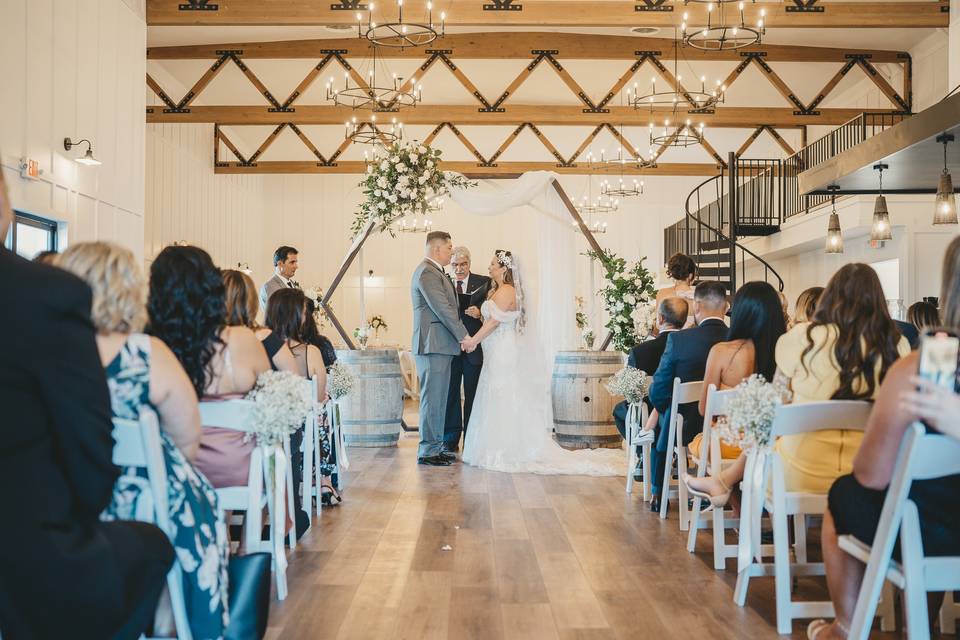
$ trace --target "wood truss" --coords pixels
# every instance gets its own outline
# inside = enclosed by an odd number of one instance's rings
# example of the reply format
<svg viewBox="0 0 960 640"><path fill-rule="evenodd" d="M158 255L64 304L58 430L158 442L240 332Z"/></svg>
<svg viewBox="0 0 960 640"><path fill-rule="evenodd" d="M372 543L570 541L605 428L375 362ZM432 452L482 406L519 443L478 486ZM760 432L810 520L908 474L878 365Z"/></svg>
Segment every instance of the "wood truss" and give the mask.
<svg viewBox="0 0 960 640"><path fill-rule="evenodd" d="M496 96L484 95L457 64L456 58L468 58L479 45L496 50L517 35L500 33L450 37L452 48L414 51L423 61L403 86L409 89L436 66L445 67L476 101L473 105L423 105L403 111L404 124L434 125L428 143L447 127L478 161L474 169L498 169L497 160L527 127L556 160L555 168L584 172L585 167L575 164L599 132L608 130L632 156L638 149L620 136L617 126L645 125L674 115L674 109L639 110L612 103L645 64L650 66L693 107L692 98L664 63L673 54L670 50L636 47L643 39L580 35L575 41L562 36L556 44L577 43L569 48L525 49L524 54L529 62ZM356 113L346 107L301 105L299 99L330 65L339 64L360 88L369 88L347 57L357 51L355 41L301 41L286 52L318 60L288 97L277 98L245 63L249 45L225 45L149 50L152 59L167 59L179 55L196 58L214 57L212 64L177 102L148 73L146 83L163 104L147 107L147 122L209 122L218 125L215 137L236 155L237 163L217 162L217 170L345 172L363 171L362 163L338 163L338 159L351 143L347 140L325 156L298 126L310 124L341 124ZM709 127L751 128L754 132L741 148L742 152L765 130L790 155L793 151L776 129L797 128L805 131L806 125L839 125L860 114L860 109L819 108L823 101L855 66L861 69L891 102L890 113L910 113L912 63L908 53L782 47L735 52L717 52L712 59L740 60L724 82L728 88L753 64L791 106L778 108L724 107L696 111L695 119ZM229 63L235 64L266 101L263 106L195 106L194 101ZM560 58L574 58L589 49L595 56L606 43L605 59L624 59L624 69L611 87L598 96L590 96L564 66ZM834 61L843 63L808 104L803 102L769 63L770 58L778 60ZM581 104L577 105L515 105L510 100L540 65L552 70ZM317 162L268 164L256 161L288 126L316 157ZM249 158L243 156L218 128L222 125L274 125L274 130ZM490 157L484 157L457 127L477 124L514 126L514 130ZM593 130L571 157L564 157L540 129L544 125L593 126ZM656 172L708 173L725 161L705 139L701 144L716 164L657 167ZM898 93L880 73L874 63L897 63L903 70L903 88ZM291 43L262 43L249 50L249 58L272 57ZM375 111L397 111L394 103L380 102ZM571 34L538 34L532 41L542 45L544 38ZM657 159L669 145L655 151ZM625 49L623 40L629 40L631 49ZM551 163L521 163L527 165L547 165Z"/></svg>
<svg viewBox="0 0 960 640"><path fill-rule="evenodd" d="M621 27L625 25L674 27L678 22L676 13L688 10L694 23L705 22L706 6L693 4L685 7L674 1L658 0L480 0L448 0L444 2L448 26L597 26ZM356 24L355 11L365 9L368 3L358 0L147 0L147 25L305 25ZM766 1L746 4L745 16L748 23L755 23L762 8L766 10L765 22L768 28L862 28L891 27L946 28L949 24L948 3L938 0L916 2L882 1L848 2L826 2L818 0L791 0L784 3ZM425 0L408 0L405 7L409 15L418 15L424 11Z"/></svg>

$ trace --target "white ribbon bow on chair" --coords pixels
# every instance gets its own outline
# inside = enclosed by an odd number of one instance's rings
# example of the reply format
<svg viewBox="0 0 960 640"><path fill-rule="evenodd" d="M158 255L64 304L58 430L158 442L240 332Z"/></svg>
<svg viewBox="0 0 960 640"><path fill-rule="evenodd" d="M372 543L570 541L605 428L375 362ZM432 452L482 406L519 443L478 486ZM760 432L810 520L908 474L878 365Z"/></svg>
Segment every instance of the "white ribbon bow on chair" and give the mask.
<svg viewBox="0 0 960 640"><path fill-rule="evenodd" d="M272 509L271 536L273 540L273 547L274 563L276 572L284 577L278 581L278 591L281 584L286 585L285 572L288 565L284 545L286 526L286 479L287 459L282 445L276 444L264 449L265 477L268 483L267 489L272 498ZM286 593L278 593L278 599L282 600L286 597ZM272 458L274 469L270 474L269 464ZM268 485L272 481L272 486Z"/></svg>
<svg viewBox="0 0 960 640"><path fill-rule="evenodd" d="M642 402L638 403L630 402L628 405L626 420L627 424L633 426L629 431L633 435L634 442L629 443L633 445L637 444L635 441L644 425L641 424Z"/></svg>
<svg viewBox="0 0 960 640"><path fill-rule="evenodd" d="M328 426L328 436L331 440L336 454L336 459L342 469L349 469L349 463L343 438L343 434L337 410L339 405L339 400L335 400L331 399L327 404Z"/></svg>
<svg viewBox="0 0 960 640"><path fill-rule="evenodd" d="M754 558L759 562L762 562L761 547L761 524L766 492L766 483L770 462L770 451L766 448L754 448L748 452L742 485L741 516L740 534L738 545L738 572L742 572L750 567Z"/></svg>

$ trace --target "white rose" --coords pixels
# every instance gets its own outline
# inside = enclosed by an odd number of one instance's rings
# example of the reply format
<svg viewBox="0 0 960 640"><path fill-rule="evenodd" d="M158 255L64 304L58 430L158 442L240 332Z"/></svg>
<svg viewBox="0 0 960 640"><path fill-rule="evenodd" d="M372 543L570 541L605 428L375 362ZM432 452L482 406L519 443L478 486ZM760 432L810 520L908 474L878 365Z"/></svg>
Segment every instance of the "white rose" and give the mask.
<svg viewBox="0 0 960 640"><path fill-rule="evenodd" d="M397 156L392 156L389 160L393 163L398 163L400 162L400 158Z"/></svg>
<svg viewBox="0 0 960 640"><path fill-rule="evenodd" d="M380 169L382 170L386 170L389 168L389 164L387 160L383 160L380 164Z"/></svg>
<svg viewBox="0 0 960 640"><path fill-rule="evenodd" d="M626 304L631 305L635 305L636 303L636 299L634 295L629 293L625 295L623 299Z"/></svg>
<svg viewBox="0 0 960 640"><path fill-rule="evenodd" d="M427 176L423 175L421 175L418 179L418 183L421 185L425 184L427 181Z"/></svg>
<svg viewBox="0 0 960 640"><path fill-rule="evenodd" d="M377 185L382 188L386 188L388 184L386 177L382 176L380 177L379 177L377 181Z"/></svg>
<svg viewBox="0 0 960 640"><path fill-rule="evenodd" d="M426 164L426 165L428 169L432 169L434 167L434 163L433 160L428 160Z"/></svg>
<svg viewBox="0 0 960 640"><path fill-rule="evenodd" d="M419 155L415 153L411 153L409 157L411 162L416 163L419 159Z"/></svg>
<svg viewBox="0 0 960 640"><path fill-rule="evenodd" d="M408 170L406 166L402 164L399 164L395 166L398 173L404 173Z"/></svg>
<svg viewBox="0 0 960 640"><path fill-rule="evenodd" d="M395 204L397 201L397 197L395 194L391 194L387 197L390 202Z"/></svg>

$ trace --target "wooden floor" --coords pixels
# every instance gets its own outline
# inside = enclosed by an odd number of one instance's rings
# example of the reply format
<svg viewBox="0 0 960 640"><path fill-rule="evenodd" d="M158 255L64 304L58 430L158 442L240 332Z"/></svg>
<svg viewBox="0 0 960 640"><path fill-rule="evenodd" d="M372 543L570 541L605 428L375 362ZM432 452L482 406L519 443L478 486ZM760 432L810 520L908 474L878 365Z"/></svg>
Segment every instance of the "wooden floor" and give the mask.
<svg viewBox="0 0 960 640"><path fill-rule="evenodd" d="M731 599L735 573L732 560L726 573L712 570L709 533L700 536L698 554L688 554L674 513L664 522L645 508L639 492L627 497L622 479L508 474L482 471L460 463L444 469L416 465L416 434L407 434L396 449L352 449L343 504L326 510L290 558L288 599L272 607L269 640L340 638L543 638L547 639L680 638L775 638L772 578L753 580L746 608L737 608ZM799 594L815 599L826 597L822 583L809 579L800 583ZM804 638L805 623L796 622L793 637Z"/></svg>

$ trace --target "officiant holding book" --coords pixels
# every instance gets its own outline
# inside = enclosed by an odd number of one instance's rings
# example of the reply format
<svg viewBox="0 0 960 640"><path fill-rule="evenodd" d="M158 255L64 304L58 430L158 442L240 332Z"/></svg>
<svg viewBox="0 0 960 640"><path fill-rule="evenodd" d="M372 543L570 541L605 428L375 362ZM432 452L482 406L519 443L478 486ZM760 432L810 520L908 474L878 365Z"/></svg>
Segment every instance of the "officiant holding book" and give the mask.
<svg viewBox="0 0 960 640"><path fill-rule="evenodd" d="M465 435L469 420L483 362L482 347L478 346L474 351L454 357L451 369L451 377L445 418L444 441L444 448L448 451L456 453L459 449L461 436ZM453 281L458 297L460 318L471 336L479 331L483 323L479 309L489 292L490 284L490 277L470 273L471 257L468 248L460 246L454 249L451 264L453 271Z"/></svg>

